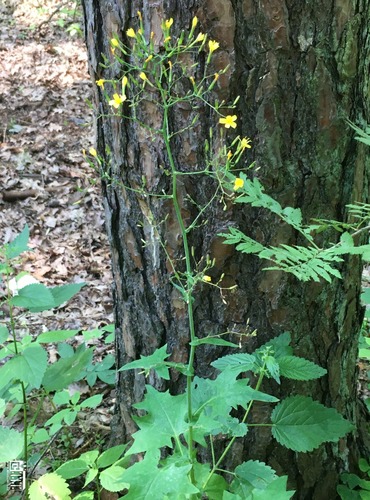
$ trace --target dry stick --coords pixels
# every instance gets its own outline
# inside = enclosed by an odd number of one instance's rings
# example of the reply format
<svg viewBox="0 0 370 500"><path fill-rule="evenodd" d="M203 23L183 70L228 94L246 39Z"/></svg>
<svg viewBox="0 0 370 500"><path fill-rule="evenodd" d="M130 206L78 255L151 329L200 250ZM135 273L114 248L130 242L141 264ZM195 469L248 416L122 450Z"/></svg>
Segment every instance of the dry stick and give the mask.
<svg viewBox="0 0 370 500"><path fill-rule="evenodd" d="M48 446L46 447L41 455L31 470L27 475L28 479L32 476L35 471L36 468L45 455L48 451L55 440L62 430L63 429L59 429L52 437L48 444Z"/></svg>
<svg viewBox="0 0 370 500"><path fill-rule="evenodd" d="M39 32L43 25L48 24L55 15L56 14L65 6L68 5L69 2L67 1L65 2L64 2L60 5L49 15L48 19L40 23L37 29Z"/></svg>

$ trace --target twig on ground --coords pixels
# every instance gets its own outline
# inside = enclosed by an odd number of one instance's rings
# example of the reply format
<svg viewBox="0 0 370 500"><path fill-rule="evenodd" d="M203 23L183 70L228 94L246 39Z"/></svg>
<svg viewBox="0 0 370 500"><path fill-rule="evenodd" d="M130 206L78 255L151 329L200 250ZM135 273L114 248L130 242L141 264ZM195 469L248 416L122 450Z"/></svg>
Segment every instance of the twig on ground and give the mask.
<svg viewBox="0 0 370 500"><path fill-rule="evenodd" d="M65 6L70 2L66 1L61 4L49 15L48 19L40 23L37 29L39 32L41 28L41 27L49 23L54 16Z"/></svg>

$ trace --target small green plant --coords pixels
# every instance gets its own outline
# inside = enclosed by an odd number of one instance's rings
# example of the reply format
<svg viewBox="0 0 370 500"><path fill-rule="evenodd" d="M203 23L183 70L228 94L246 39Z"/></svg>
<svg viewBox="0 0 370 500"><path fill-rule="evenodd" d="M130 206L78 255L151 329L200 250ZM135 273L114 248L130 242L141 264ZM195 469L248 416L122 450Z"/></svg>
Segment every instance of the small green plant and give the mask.
<svg viewBox="0 0 370 500"><path fill-rule="evenodd" d="M344 473L340 476L343 484L337 486L337 491L339 495L342 500L369 500L370 498L370 465L368 461L364 459L360 459L359 464L359 468L363 475L368 477L369 479L361 479L357 474Z"/></svg>
<svg viewBox="0 0 370 500"><path fill-rule="evenodd" d="M18 328L18 317L20 309L37 312L58 307L68 300L83 287L84 282L53 287L47 287L25 272L16 273L15 267L19 264L19 256L28 249L29 230L27 225L22 232L11 242L0 248L0 280L1 292L0 301L2 305L6 304L7 316L3 315L0 325L0 358L2 362L0 369L0 415L2 424L0 426L0 462L7 462L20 459L27 463L29 471L39 461L59 431L75 422L78 412L86 408L95 408L101 403L102 395L97 394L82 401L80 393L76 391L72 396L68 390L69 385L84 378L93 386L98 377L108 383L113 383L112 376L116 371L111 369L112 363L111 355L100 364L93 364L93 348L88 348L84 342L75 349L64 341L78 334L78 330L48 331L34 337ZM59 359L52 364L48 364L47 345L51 343L57 343ZM112 335L110 326L103 329L83 333L86 341L107 334ZM23 431L11 428L9 423L19 412L22 417ZM45 403L56 412L47 422L40 420ZM1 477L0 494L6 493L6 474Z"/></svg>

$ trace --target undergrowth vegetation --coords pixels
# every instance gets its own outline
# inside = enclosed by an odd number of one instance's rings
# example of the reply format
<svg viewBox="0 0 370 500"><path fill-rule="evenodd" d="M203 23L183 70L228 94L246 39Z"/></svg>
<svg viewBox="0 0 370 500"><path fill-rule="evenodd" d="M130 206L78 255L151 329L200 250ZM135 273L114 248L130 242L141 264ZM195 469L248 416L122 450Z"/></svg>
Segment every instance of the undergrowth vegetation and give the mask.
<svg viewBox="0 0 370 500"><path fill-rule="evenodd" d="M167 254L171 267L169 279L185 303L189 328L188 363L172 363L170 349L165 345L154 352L117 369L126 370L155 371L158 377L169 381L171 371L180 372L186 379L186 391L177 395L159 391L147 384L144 400L134 405L141 415L134 417L138 429L131 441L103 451L91 450L36 479L29 475L26 494L32 500L43 498L70 499L72 495L68 480L84 476L83 491L73 497L82 500L100 498L103 489L121 494L124 499L247 499L290 499L295 492L287 490L287 477L279 477L271 467L262 462L247 459L233 470L225 470L224 463L236 440L244 438L252 427L268 427L279 444L297 452L309 452L326 442L336 442L355 428L333 408L328 408L306 396L295 394L281 400L263 390L263 379L270 378L280 384L282 378L303 381L318 379L326 374L326 369L293 353L290 332L283 332L251 353L240 352L240 344L230 340L227 333L198 337L193 313L194 300L202 285L223 288L220 282L214 283L208 272L215 265L210 258L195 264L188 234L201 224L206 224L205 211L211 203L219 201L227 208L231 203L246 204L268 211L298 234L302 244L292 246L284 243L268 248L233 226L221 234L225 243L267 262L265 270L278 270L289 273L302 281L330 281L341 278L340 265L346 255L359 255L370 261L370 245L357 245L359 235L368 230L370 207L360 203L348 205L349 222L318 220L305 225L300 208L284 207L266 193L252 165L245 168L245 155L252 145L249 138L229 135L237 126L238 118L234 111L238 98L232 104L212 100L212 91L217 80L228 68L215 72L212 68L212 56L219 46L218 42L197 31L197 18L193 19L189 33L182 32L178 40L171 35L172 18L162 22L164 45L161 51L151 36L147 37L139 11L139 29L128 28L126 45L117 36L111 39L111 55L122 72L119 80L97 80L111 114L122 120L132 120L152 138L164 145L169 186L167 192L153 193L146 190L146 179L136 190L138 196L148 199L153 196L172 205L182 237L183 261L175 261ZM67 300L84 285L78 284L49 288L22 274L14 275L12 262L27 250L28 232L26 227L19 236L0 250L3 260L0 269L4 286L3 300L9 309L0 330L2 366L0 370L0 403L5 423L0 429L0 461L24 460L30 469L42 459L43 451L33 451L43 444L47 448L56 433L74 422L82 408L95 408L103 400L99 394L83 400L79 393L70 394L68 388L71 383L84 377L92 385L97 379L112 382L112 360L97 366L92 365L93 349L82 344L75 349L64 343L77 332L59 331L42 333L36 337L19 335L16 312L23 308L35 312L58 306ZM204 108L216 119L204 148L205 164L191 172L177 164L173 148L174 138L193 131ZM182 215L179 182L184 175L209 176L215 189L206 206L198 205L198 215L189 223ZM226 347L237 351L212 361L216 376L207 380L196 375L194 364L196 348L204 344ZM91 147L87 158L106 182L115 182L109 175L109 150L101 154ZM31 397L41 402L47 397L56 413L40 425L28 409ZM171 114L180 112L184 103L193 111L186 129L173 130ZM267 420L252 424L249 417L255 401L272 405ZM158 128L145 121L145 114L138 111L150 101L161 118ZM23 431L8 429L5 422L17 412L22 412ZM339 233L337 240L322 247L316 235L328 230ZM49 364L45 347L51 342L59 343L59 360ZM194 70L199 53L204 53L204 74L199 79ZM220 434L228 438L227 445L221 453L216 452L214 442ZM208 447L210 463L200 462L198 450ZM160 221L151 220L152 227L160 234ZM106 56L103 68L111 64Z"/></svg>

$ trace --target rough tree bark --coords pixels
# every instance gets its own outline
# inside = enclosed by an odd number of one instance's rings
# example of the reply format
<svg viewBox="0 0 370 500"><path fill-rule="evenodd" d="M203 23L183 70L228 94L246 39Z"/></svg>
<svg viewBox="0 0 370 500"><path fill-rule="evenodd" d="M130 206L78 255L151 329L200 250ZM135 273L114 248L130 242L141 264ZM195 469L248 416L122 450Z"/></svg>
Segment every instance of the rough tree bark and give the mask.
<svg viewBox="0 0 370 500"><path fill-rule="evenodd" d="M280 0L83 0L91 79L119 77L119 67L104 69L100 66L101 54L110 54L109 40L116 34L125 42L126 29L137 26L136 10L143 12L144 21L157 36L163 19L174 17L173 32L189 26L194 15L200 19L201 30L220 42L220 50L215 53L215 68L230 64L230 72L218 81L217 95L230 101L241 95L237 111L240 135L253 138L253 158L260 168L259 175L269 194L285 204L301 208L306 218L342 219L346 217L345 204L355 201L367 201L369 161L365 147L355 143L344 118L360 123L369 122L369 34L370 2L366 0L300 1ZM195 311L198 336L229 330L243 330L248 320L258 331L257 339L248 339L243 347L246 351L288 329L292 334L296 352L328 369L328 375L318 381L272 387L280 396L299 390L334 408L359 425L360 415L356 392L356 352L362 312L359 300L361 264L357 258L348 259L342 267L343 280L327 284L302 284L286 274L261 272L261 262L237 253L218 238L216 234L232 223L265 244L296 243L295 235L262 211L243 208L224 211L216 203L207 215L209 223L195 234L192 241L197 258L207 254L217 259L212 274L216 278L225 272L224 285L237 284L237 289L221 297L218 291L206 286L198 294ZM184 304L168 282L168 269L159 238L167 242L167 249L175 257L181 257L181 243L177 226L170 208L154 199L144 201L124 186L138 186L142 175L146 176L148 189L158 191L166 188L168 182L160 166L165 164L163 147L140 135L134 125L108 115L108 108L98 87L94 86L97 115L97 150L106 159L112 181L102 183L108 233L111 245L114 282L117 364L121 366L142 354L147 355L167 342L174 361L186 361L188 334ZM271 440L270 434L259 431L234 450L233 457L237 462L243 456L265 460L280 473L287 473L300 498L312 499L335 498L338 474L357 460L365 445L360 431L337 444L324 446L311 454L296 454L282 449ZM116 412L112 426L115 441L125 441L135 429L130 417L132 404L143 398L144 377L131 371L119 373ZM204 135L210 124L203 115L203 123L196 136L186 137L177 145L178 163L192 166L201 160ZM207 184L189 179L182 186L183 212L191 219L194 207L187 202L186 193L201 203L207 199ZM216 352L208 346L198 353L196 370L203 376L209 375L209 365ZM152 213L158 221L164 221L157 234L148 222ZM170 384L172 392L181 389L182 381L174 377ZM261 405L252 417L259 421L267 411ZM162 382L152 378L149 382L164 389Z"/></svg>

